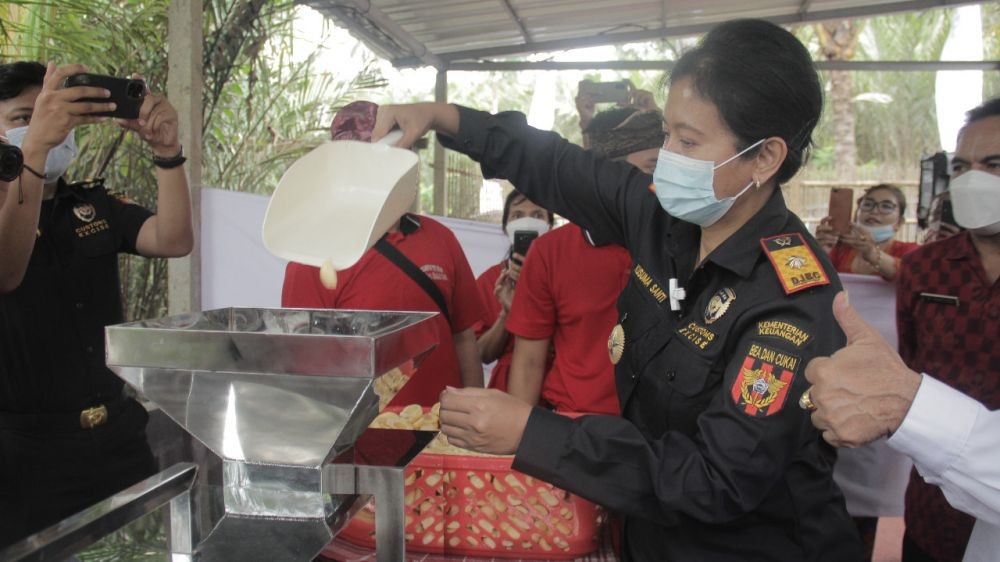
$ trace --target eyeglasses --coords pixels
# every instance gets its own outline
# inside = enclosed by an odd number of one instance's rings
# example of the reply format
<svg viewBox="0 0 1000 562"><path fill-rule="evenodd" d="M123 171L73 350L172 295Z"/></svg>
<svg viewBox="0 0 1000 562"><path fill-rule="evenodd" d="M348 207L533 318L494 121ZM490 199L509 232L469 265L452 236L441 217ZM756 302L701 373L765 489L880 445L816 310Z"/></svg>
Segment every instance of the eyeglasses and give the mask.
<svg viewBox="0 0 1000 562"><path fill-rule="evenodd" d="M876 212L880 214L891 214L897 211L898 207L896 203L889 201L885 201L877 202L871 199L862 199L859 204L859 210L866 212Z"/></svg>

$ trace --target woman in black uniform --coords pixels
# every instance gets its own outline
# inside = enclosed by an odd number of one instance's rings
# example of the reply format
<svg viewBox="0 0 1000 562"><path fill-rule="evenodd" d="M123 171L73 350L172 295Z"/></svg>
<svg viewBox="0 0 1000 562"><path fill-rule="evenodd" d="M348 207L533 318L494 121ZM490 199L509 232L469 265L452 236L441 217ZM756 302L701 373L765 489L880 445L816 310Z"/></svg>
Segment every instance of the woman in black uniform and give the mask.
<svg viewBox="0 0 1000 562"><path fill-rule="evenodd" d="M457 444L480 451L516 454L514 467L609 507L624 516L624 553L626 560L710 560L859 561L861 544L831 476L835 454L795 403L808 386L802 371L811 357L830 354L845 342L829 310L840 284L828 258L797 217L786 208L780 187L800 169L823 104L820 84L806 49L786 30L764 21L744 20L721 24L679 60L672 73L665 113L666 141L652 178L630 165L599 158L552 133L529 128L522 113L488 114L445 104L381 106L374 136L380 137L397 125L404 131L403 145L435 128L446 145L479 160L486 176L508 178L527 196L603 238L628 247L634 261L632 277L618 301L619 322L608 341L623 417L589 416L572 421L493 390L446 390L442 395L441 428Z"/></svg>

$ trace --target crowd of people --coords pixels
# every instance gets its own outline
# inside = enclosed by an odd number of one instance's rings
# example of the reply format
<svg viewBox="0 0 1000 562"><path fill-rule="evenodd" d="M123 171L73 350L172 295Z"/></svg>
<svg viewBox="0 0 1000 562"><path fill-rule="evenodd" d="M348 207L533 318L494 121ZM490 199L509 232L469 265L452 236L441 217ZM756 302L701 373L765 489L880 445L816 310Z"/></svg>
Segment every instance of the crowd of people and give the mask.
<svg viewBox="0 0 1000 562"><path fill-rule="evenodd" d="M930 227L922 245L897 239L909 208L903 190L892 184L873 185L858 199L852 225L837 233L829 216L812 233L786 205L781 188L805 165L823 104L821 83L806 47L783 28L756 19L721 23L681 57L670 73L662 112L649 92L633 91L632 102L599 112L583 88L577 100L584 147L530 126L521 112L487 113L450 104L348 105L334 119L331 138L376 141L398 127L405 148L433 129L445 146L479 161L485 176L510 180L500 225L512 244L499 262L476 279L453 232L430 217L407 212L355 265L337 273L337 288L324 287L317 268L289 262L280 301L287 307L434 311L440 341L392 404L441 404L441 429L455 445L483 453L513 454L515 468L607 507L618 520L624 560L863 560L871 557L871 533L849 512L833 476L839 446L862 446L878 438L915 460L907 491L903 561L995 560L1000 548L1000 470L995 467L1000 395L1000 289L1000 99L970 110L952 161L951 189L932 203ZM0 134L24 153L24 171L0 192L0 547L39 530L155 472L144 430L147 414L103 363L103 326L123 321L116 254L177 257L192 249L191 211L174 108L163 96L147 94L138 119L117 122L140 135L150 146L159 189L156 214L114 195L98 182L70 183L63 176L75 152L73 128L103 120L88 114L109 109L103 88L59 86L83 67L16 63L0 65ZM898 354L850 308L837 273L879 276L897 294ZM59 458L83 460L69 479Z"/></svg>

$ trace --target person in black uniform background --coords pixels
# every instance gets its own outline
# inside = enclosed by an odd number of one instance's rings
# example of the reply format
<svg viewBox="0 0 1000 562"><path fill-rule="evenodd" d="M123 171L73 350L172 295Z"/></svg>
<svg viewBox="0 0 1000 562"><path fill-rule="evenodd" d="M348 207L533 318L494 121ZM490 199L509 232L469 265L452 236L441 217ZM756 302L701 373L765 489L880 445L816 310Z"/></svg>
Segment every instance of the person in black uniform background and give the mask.
<svg viewBox="0 0 1000 562"><path fill-rule="evenodd" d="M111 103L77 101L85 97L108 98L106 89L91 87L60 88L66 76L87 71L81 64L59 67L31 62L0 64L0 135L23 151L24 168L18 181L0 184L0 547L57 522L154 473L156 466L145 436L147 413L135 400L122 398L123 382L105 367L104 326L123 321L117 254L121 252L164 257L187 255L193 244L190 200L178 136L176 111L163 96L147 94L138 119L118 123L140 135L151 147L158 183L158 214L107 193L100 182L67 183L62 177L75 154L74 127L105 120L85 114L110 110Z"/></svg>
<svg viewBox="0 0 1000 562"><path fill-rule="evenodd" d="M403 146L434 128L447 145L479 161L486 176L507 178L532 199L598 235L628 248L634 260L632 275L618 302L619 322L608 341L623 417L587 416L571 420L495 391L482 389L446 390L441 398L441 429L458 446L491 453L516 453L514 467L624 514L623 553L627 560L705 560L860 561L862 545L831 475L836 452L824 442L796 401L808 385L802 372L809 359L841 348L845 339L829 311L840 283L828 259L797 216L787 209L780 189L801 167L822 108L822 89L808 52L790 33L766 21L742 20L721 24L679 60L672 73L664 116L667 137L652 178L633 167L596 156L551 133L530 128L521 113L488 114L445 104L381 106L373 138L380 138L396 125L403 130Z"/></svg>

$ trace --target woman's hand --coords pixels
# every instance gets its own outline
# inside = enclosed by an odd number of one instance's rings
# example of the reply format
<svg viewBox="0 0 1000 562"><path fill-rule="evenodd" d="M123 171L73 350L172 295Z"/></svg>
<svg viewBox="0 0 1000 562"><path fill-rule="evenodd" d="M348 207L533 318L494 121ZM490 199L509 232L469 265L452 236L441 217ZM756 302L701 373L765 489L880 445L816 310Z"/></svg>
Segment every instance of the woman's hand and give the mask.
<svg viewBox="0 0 1000 562"><path fill-rule="evenodd" d="M508 313L510 309L514 293L515 283L510 274L510 269L506 269L499 277L494 287L494 294L501 306L504 314Z"/></svg>
<svg viewBox="0 0 1000 562"><path fill-rule="evenodd" d="M379 107L372 135L372 142L376 142L396 128L402 131L403 135L400 141L396 143L396 147L409 148L416 141L432 130L450 136L457 136L459 124L459 116L457 108L449 104L434 102L400 105L383 105Z"/></svg>
<svg viewBox="0 0 1000 562"><path fill-rule="evenodd" d="M532 406L504 392L494 389L482 389L476 388L456 389L449 387L440 396L440 416L441 430L454 445L478 452L492 454L512 454L516 452L522 437L531 412Z"/></svg>
<svg viewBox="0 0 1000 562"><path fill-rule="evenodd" d="M135 119L130 120L120 119L115 120L121 127L138 133L151 147L156 155L163 157L172 157L177 155L181 149L178 130L178 115L176 110L164 95L151 95L147 84L145 97L139 111L139 116ZM132 78L138 80L143 79L139 74L133 74Z"/></svg>
<svg viewBox="0 0 1000 562"><path fill-rule="evenodd" d="M508 262L507 268L505 271L509 273L511 279L515 284L518 280L522 269L525 258L526 257L518 253L512 253L511 258Z"/></svg>
<svg viewBox="0 0 1000 562"><path fill-rule="evenodd" d="M870 263L875 263L879 258L880 251L876 244L867 231L853 224L849 233L840 237L840 240L857 251L860 256L866 261Z"/></svg>
<svg viewBox="0 0 1000 562"><path fill-rule="evenodd" d="M630 92L630 106L642 111L654 110L658 110L658 108L653 93L646 90L636 89L632 88Z"/></svg>
<svg viewBox="0 0 1000 562"><path fill-rule="evenodd" d="M832 226L832 218L828 216L822 219L816 229L815 236L817 240L825 251L830 254L839 240L839 237L834 230Z"/></svg>
<svg viewBox="0 0 1000 562"><path fill-rule="evenodd" d="M590 92L585 90L578 85L578 92L575 98L575 104L578 112L580 129L585 130L592 120L596 110L596 103L593 96ZM579 83L588 82L588 81L584 80Z"/></svg>
<svg viewBox="0 0 1000 562"><path fill-rule="evenodd" d="M32 111L30 125L21 147L26 157L34 151L47 154L49 150L61 144L76 126L104 121L106 117L96 117L88 114L113 110L116 105L110 102L93 102L77 101L86 98L108 98L111 92L101 87L80 86L64 89L62 85L66 78L72 75L86 72L87 68L82 65L70 65L57 67L51 61L48 65L41 90L37 97Z"/></svg>

